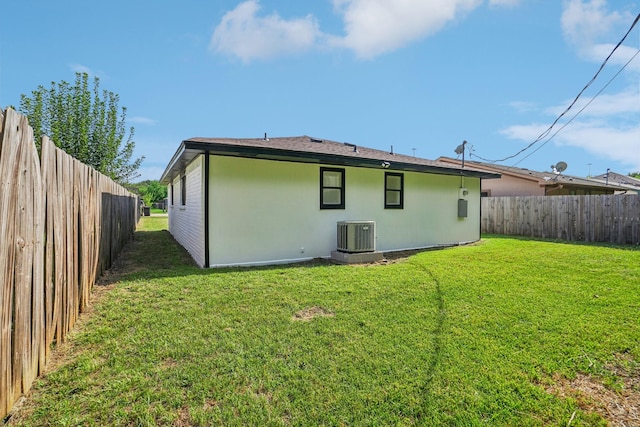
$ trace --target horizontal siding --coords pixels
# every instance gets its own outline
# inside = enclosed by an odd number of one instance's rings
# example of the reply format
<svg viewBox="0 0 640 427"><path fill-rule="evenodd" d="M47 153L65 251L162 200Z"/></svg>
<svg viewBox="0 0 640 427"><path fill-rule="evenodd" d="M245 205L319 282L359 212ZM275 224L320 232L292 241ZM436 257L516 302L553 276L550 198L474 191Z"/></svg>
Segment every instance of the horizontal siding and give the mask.
<svg viewBox="0 0 640 427"><path fill-rule="evenodd" d="M176 240L179 243L189 252L198 265L204 266L204 256L203 185L203 156L199 156L191 163L187 166L186 173L186 205L181 205L182 198L180 176L173 181L173 193L174 199L169 207L169 230ZM171 194L171 187L169 190Z"/></svg>

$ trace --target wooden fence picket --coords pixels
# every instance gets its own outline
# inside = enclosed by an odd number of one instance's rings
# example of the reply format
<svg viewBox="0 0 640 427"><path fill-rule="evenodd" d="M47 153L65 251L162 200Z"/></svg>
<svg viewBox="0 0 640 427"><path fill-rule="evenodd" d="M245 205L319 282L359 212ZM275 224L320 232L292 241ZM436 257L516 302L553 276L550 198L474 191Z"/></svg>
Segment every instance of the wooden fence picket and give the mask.
<svg viewBox="0 0 640 427"><path fill-rule="evenodd" d="M513 235L573 241L595 242L640 245L640 196L633 194L615 195L555 196L505 197L487 197L481 199L481 233Z"/></svg>
<svg viewBox="0 0 640 427"><path fill-rule="evenodd" d="M10 109L0 110L0 419L4 419L21 396L28 391L48 360L52 343L63 342L79 316L89 304L90 294L98 275L105 270L132 236L136 225L138 202L135 196L105 176L76 160L55 146L47 137L43 137L39 155L33 137L33 132L26 118ZM119 201L104 212L103 199Z"/></svg>
<svg viewBox="0 0 640 427"><path fill-rule="evenodd" d="M15 217L14 213L17 202L17 185L15 178L18 173L17 167L18 150L17 137L16 133L18 129L17 116L6 113L3 117L2 134L0 145L0 218L4 218L0 223L0 350L0 415L4 414L12 407L15 400L15 377L13 361L14 346L13 325L13 311L15 271L15 253L14 249L15 239Z"/></svg>

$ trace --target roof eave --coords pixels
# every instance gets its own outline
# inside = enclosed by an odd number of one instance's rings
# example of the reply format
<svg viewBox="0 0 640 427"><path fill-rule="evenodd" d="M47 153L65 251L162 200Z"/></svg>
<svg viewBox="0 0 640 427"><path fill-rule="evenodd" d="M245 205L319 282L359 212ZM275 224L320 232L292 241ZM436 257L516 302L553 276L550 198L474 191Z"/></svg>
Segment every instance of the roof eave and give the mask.
<svg viewBox="0 0 640 427"><path fill-rule="evenodd" d="M179 147L174 154L171 159L160 178L159 182L166 185L170 183L177 174L171 172L175 172L176 168L180 161L183 157L186 149L185 145L185 141L182 141Z"/></svg>
<svg viewBox="0 0 640 427"><path fill-rule="evenodd" d="M434 165L427 165L398 161L390 162L381 159L302 151L268 148L219 143L194 142L189 140L184 140L162 175L160 182L166 184L172 181L189 162L199 154L208 153L223 156L264 159L269 160L325 164L340 166L347 166L373 168L383 168L383 162L388 164L385 170L408 171L446 175L474 177L488 179L500 178L499 173L457 168L451 168Z"/></svg>

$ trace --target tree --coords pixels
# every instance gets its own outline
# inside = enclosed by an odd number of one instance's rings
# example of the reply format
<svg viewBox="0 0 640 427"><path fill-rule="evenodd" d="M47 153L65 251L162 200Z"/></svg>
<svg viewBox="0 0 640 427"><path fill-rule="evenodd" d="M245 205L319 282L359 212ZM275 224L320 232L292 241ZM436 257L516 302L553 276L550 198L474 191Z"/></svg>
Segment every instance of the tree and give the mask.
<svg viewBox="0 0 640 427"><path fill-rule="evenodd" d="M640 171L636 172L633 172L629 173L630 178L631 177L638 178L640 179Z"/></svg>
<svg viewBox="0 0 640 427"><path fill-rule="evenodd" d="M167 198L167 187L161 184L156 180L148 180L135 184L129 184L126 186L130 191L139 194L146 206L151 206L152 203L161 201Z"/></svg>
<svg viewBox="0 0 640 427"><path fill-rule="evenodd" d="M118 108L119 96L112 92L105 90L100 91L98 77L94 77L92 91L89 87L89 77L87 73L76 73L76 79L73 85L65 81L58 83L52 82L50 89L40 86L33 92L31 97L21 94L20 111L27 116L34 132L38 147L42 136L47 135L60 148L75 158L120 183L126 183L139 176L138 170L145 157L132 160L135 144L133 140L134 128L130 126L128 134L125 125L126 107Z"/></svg>

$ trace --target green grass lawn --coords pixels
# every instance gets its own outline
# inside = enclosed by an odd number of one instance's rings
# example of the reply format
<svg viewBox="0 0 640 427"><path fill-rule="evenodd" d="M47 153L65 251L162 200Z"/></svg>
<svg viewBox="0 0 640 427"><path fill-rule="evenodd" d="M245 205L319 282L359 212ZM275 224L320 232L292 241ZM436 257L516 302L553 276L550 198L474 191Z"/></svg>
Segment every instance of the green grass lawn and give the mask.
<svg viewBox="0 0 640 427"><path fill-rule="evenodd" d="M598 406L585 395L551 393L554 386L584 373L620 396L627 392L621 372L640 372L640 250L558 243L490 236L475 245L421 253L389 265L347 266L319 262L302 265L261 268L202 270L194 267L165 230L167 218L143 218L134 243L111 279L92 309L62 349L55 368L38 381L25 406L11 419L14 425L392 425L518 426L537 425L607 425L600 415L584 408ZM315 307L325 315L299 321L295 314Z"/></svg>

